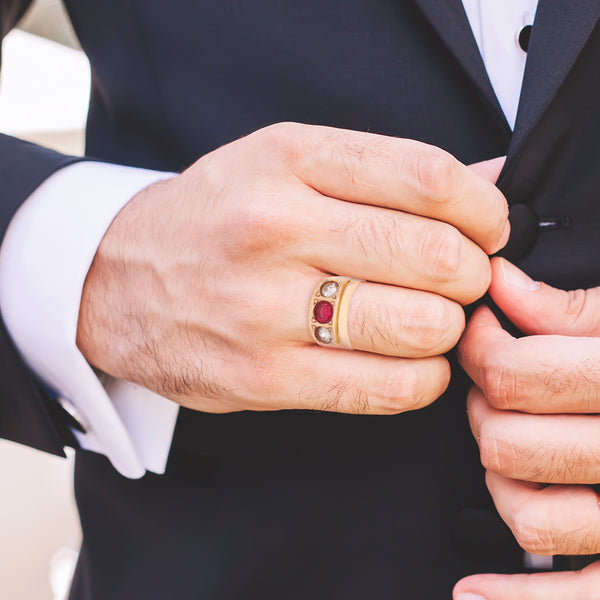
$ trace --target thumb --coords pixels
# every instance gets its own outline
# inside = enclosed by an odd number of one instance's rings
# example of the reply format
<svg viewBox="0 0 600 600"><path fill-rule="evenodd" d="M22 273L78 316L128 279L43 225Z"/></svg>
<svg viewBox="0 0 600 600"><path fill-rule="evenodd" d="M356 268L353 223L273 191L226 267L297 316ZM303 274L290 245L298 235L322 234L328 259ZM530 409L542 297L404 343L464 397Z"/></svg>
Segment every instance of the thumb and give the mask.
<svg viewBox="0 0 600 600"><path fill-rule="evenodd" d="M458 582L453 591L453 600L568 600L588 598L597 598L600 587L600 562L596 562L579 572L567 572L509 575L477 575L468 577Z"/></svg>
<svg viewBox="0 0 600 600"><path fill-rule="evenodd" d="M557 289L540 282L533 281L522 271L503 258L493 258L491 262L492 268L492 280L489 290L490 295L501 311L523 332L529 334L581 336L600 336L600 288L592 288L585 290L566 291Z"/></svg>
<svg viewBox="0 0 600 600"><path fill-rule="evenodd" d="M483 178L493 183L496 183L506 160L505 156L500 157L489 160L476 163L469 165L469 169L470 169Z"/></svg>

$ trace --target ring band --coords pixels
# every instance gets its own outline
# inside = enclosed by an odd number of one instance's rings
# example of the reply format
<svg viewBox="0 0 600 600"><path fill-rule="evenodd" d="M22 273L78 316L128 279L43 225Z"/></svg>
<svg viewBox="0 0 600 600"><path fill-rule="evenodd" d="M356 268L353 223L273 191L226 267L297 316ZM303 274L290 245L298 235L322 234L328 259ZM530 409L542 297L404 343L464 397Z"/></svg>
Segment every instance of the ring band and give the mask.
<svg viewBox="0 0 600 600"><path fill-rule="evenodd" d="M322 280L316 287L312 295L309 310L309 326L312 338L319 345L325 347L336 347L346 349L352 349L350 342L348 326L348 317L350 300L359 283L363 280L346 277L334 276Z"/></svg>

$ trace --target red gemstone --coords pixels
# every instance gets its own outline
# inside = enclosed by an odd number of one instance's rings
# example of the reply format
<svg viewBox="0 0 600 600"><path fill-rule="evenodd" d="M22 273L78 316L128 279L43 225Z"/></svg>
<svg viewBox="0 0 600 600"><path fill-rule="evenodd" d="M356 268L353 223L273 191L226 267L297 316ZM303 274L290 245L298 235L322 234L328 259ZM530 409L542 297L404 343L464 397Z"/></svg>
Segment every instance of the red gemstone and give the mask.
<svg viewBox="0 0 600 600"><path fill-rule="evenodd" d="M333 305L326 301L319 301L315 306L313 312L314 317L317 322L324 324L330 322L333 316Z"/></svg>

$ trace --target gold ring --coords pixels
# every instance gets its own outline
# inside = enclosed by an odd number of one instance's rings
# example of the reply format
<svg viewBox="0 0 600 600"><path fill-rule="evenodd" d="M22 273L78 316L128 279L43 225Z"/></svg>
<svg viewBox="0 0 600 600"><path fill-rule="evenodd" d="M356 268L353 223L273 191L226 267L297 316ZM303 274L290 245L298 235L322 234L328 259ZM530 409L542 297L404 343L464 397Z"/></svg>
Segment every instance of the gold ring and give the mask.
<svg viewBox="0 0 600 600"><path fill-rule="evenodd" d="M309 310L309 327L312 338L319 345L325 347L336 347L346 349L352 349L350 342L348 327L348 316L350 300L359 283L363 280L346 277L334 276L322 280L316 287L312 295Z"/></svg>

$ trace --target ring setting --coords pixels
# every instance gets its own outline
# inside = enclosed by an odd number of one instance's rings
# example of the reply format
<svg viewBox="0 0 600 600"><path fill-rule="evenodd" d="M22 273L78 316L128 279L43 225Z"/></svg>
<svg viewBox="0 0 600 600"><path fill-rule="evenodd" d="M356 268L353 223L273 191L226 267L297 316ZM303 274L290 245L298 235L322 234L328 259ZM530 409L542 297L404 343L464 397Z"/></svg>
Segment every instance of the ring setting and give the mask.
<svg viewBox="0 0 600 600"><path fill-rule="evenodd" d="M351 297L358 284L363 280L346 277L333 276L322 280L316 287L313 293L309 309L309 326L313 340L319 345L327 347L337 347L347 349L352 349L350 342L348 330L348 308Z"/></svg>

